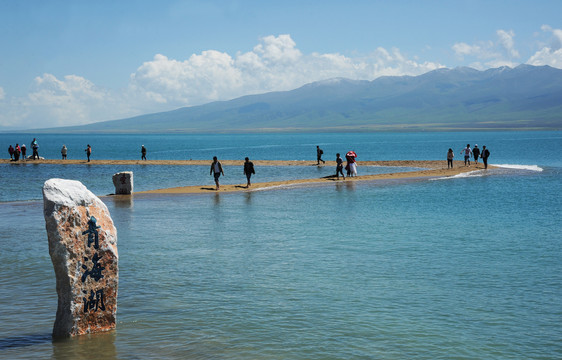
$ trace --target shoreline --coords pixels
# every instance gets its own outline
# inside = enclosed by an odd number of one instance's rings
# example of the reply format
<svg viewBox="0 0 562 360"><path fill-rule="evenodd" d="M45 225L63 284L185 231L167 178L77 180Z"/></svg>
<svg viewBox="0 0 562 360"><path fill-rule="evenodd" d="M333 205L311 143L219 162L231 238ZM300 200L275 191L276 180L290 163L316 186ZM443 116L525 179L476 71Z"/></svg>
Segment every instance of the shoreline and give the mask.
<svg viewBox="0 0 562 360"><path fill-rule="evenodd" d="M410 179L423 179L441 177L449 177L475 171L484 170L484 166L481 162L476 166L473 162L471 166L464 166L464 161L460 160L454 162L455 167L451 169L446 168L447 160L391 160L387 161L358 161L359 168L363 166L399 167L419 168L418 170L369 175L361 175L338 180L332 175L320 178L311 178L276 181L253 183L249 189L245 183L221 185L220 190L216 190L212 180L207 184L158 189L136 192L132 195L159 194L183 194L218 193L247 192L285 187L318 184L340 184L363 181ZM140 165L151 166L155 165L176 166L210 166L211 160L92 160L88 162L84 160L58 160L48 159L19 161L15 162L8 159L0 159L0 164L27 165L27 164L40 165ZM252 160L256 167L264 166L324 166L333 167L335 173L336 162L331 161L318 165L313 161L305 160ZM224 167L237 166L243 166L244 160L220 160ZM494 165L489 165L487 169L494 169Z"/></svg>

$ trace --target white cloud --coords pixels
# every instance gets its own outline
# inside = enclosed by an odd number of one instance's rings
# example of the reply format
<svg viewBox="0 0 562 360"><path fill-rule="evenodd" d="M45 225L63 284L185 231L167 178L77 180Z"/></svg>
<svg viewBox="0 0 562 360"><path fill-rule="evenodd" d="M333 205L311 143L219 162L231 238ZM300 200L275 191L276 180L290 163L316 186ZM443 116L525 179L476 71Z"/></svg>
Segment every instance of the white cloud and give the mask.
<svg viewBox="0 0 562 360"><path fill-rule="evenodd" d="M497 33L499 40L500 43L510 56L514 58L518 58L520 56L518 51L514 48L514 42L513 38L515 35L513 31L498 30Z"/></svg>
<svg viewBox="0 0 562 360"><path fill-rule="evenodd" d="M528 59L527 64L538 66L547 65L558 68L562 68L562 29L554 29L547 25L544 25L540 28L545 32L551 33L550 46L544 46L540 49Z"/></svg>
<svg viewBox="0 0 562 360"><path fill-rule="evenodd" d="M0 100L3 100L5 97L5 92L3 88L1 86L0 89Z"/></svg>
<svg viewBox="0 0 562 360"><path fill-rule="evenodd" d="M482 51L480 46L476 45L470 45L463 42L455 44L454 44L452 48L457 55L461 57L469 55L477 55L481 53Z"/></svg>
<svg viewBox="0 0 562 360"><path fill-rule="evenodd" d="M215 100L225 100L248 94L253 94L274 91L290 90L311 82L336 77L371 80L382 75L416 75L444 66L438 63L430 62L421 63L409 59L397 49L386 50L382 48L376 49L371 55L361 58L352 58L336 53L321 54L317 53L306 55L296 48L296 44L289 35L265 36L250 52L238 53L233 56L213 50L205 51L198 55L192 55L189 59L181 61L170 59L163 55L156 55L152 61L146 62L132 75L130 89L146 100L168 104L171 108L200 104Z"/></svg>
<svg viewBox="0 0 562 360"><path fill-rule="evenodd" d="M0 105L0 124L6 126L18 126L24 128L31 128L57 126L76 125L111 119L115 116L128 114L126 105L119 101L107 91L97 88L93 83L82 77L74 75L68 75L61 79L57 79L53 74L45 74L35 78L31 92L27 96L19 98L11 98Z"/></svg>
<svg viewBox="0 0 562 360"><path fill-rule="evenodd" d="M472 66L478 69L483 69L492 67L517 65L513 60L521 56L516 48L514 40L515 34L512 30L507 31L501 29L496 31L497 41L481 41L471 45L464 42L460 42L453 45L452 48L457 57L462 60L468 59L469 61L473 58Z"/></svg>
<svg viewBox="0 0 562 360"><path fill-rule="evenodd" d="M275 65L295 63L302 55L300 51L295 48L296 44L291 38L290 35L285 34L277 37L273 36L267 36L262 39L262 43L254 47L254 53L262 55L262 57L265 61Z"/></svg>
<svg viewBox="0 0 562 360"><path fill-rule="evenodd" d="M558 50L562 48L562 29L554 29L552 28L548 25L544 25L540 28L545 32L551 32L552 34L551 43L551 47L554 51Z"/></svg>
<svg viewBox="0 0 562 360"><path fill-rule="evenodd" d="M531 56L527 62L527 64L538 66L547 65L558 68L562 68L562 49L554 50L550 48L546 47L536 52L533 56Z"/></svg>

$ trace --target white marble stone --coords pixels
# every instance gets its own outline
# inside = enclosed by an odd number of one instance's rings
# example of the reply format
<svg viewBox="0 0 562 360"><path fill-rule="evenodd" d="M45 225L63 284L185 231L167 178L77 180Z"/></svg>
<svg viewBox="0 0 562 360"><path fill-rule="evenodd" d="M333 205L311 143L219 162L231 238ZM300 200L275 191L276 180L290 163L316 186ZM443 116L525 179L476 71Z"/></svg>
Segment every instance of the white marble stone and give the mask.
<svg viewBox="0 0 562 360"><path fill-rule="evenodd" d="M83 185L78 181L59 179L51 179L46 181L43 188L44 210L50 253L56 276L56 286L58 297L58 307L53 332L53 337L62 337L111 330L115 327L117 305L118 271L117 233L106 205Z"/></svg>

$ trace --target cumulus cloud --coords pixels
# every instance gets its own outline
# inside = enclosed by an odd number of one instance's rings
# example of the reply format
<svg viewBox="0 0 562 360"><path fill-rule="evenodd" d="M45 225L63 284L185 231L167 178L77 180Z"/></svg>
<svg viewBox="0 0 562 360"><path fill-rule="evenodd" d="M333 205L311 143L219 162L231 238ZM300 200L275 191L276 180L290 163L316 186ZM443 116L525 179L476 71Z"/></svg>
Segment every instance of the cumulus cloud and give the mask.
<svg viewBox="0 0 562 360"><path fill-rule="evenodd" d="M175 107L194 105L216 100L225 100L248 94L294 89L307 83L334 77L371 80L382 75L416 75L444 66L434 62L419 62L407 58L397 49L387 50L379 47L370 55L359 58L351 58L338 53L319 54L319 53L303 54L289 35L263 37L251 51L232 55L212 50L206 51L182 61L169 58L160 54L155 56L153 60L143 64L131 76L130 90L138 94L146 100Z"/></svg>
<svg viewBox="0 0 562 360"><path fill-rule="evenodd" d="M127 115L127 106L109 92L97 87L90 81L82 77L74 75L68 75L60 79L51 74L45 74L35 78L30 92L25 97L17 98L11 98L0 105L1 107L0 124L6 126L17 126L23 128L29 128L76 125L111 119L116 115Z"/></svg>
<svg viewBox="0 0 562 360"><path fill-rule="evenodd" d="M472 60L471 66L480 69L502 66L513 66L517 64L513 61L521 56L516 48L514 39L515 33L511 30L507 31L501 29L496 31L497 41L481 41L474 44L468 44L464 42L460 42L453 45L452 49L458 58L462 60Z"/></svg>
<svg viewBox="0 0 562 360"><path fill-rule="evenodd" d="M527 62L527 64L538 66L543 65L547 65L558 68L562 68L562 29L554 29L547 25L544 25L540 28L546 33L550 33L549 45L544 46L532 55Z"/></svg>
<svg viewBox="0 0 562 360"><path fill-rule="evenodd" d="M108 101L110 98L106 92L97 88L94 84L82 77L74 75L68 75L60 80L53 75L49 74L45 74L35 78L34 89L24 101L29 110L35 112L43 113L45 117L49 117L55 120L55 125L74 124L78 124L86 122L90 120L94 112L101 112L109 105Z"/></svg>

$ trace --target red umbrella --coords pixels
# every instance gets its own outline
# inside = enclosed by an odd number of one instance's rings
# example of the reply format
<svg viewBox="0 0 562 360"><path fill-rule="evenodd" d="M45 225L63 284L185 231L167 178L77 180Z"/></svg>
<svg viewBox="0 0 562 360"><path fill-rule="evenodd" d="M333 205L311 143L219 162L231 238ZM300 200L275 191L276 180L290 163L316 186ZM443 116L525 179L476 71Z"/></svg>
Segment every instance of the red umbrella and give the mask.
<svg viewBox="0 0 562 360"><path fill-rule="evenodd" d="M353 151L349 151L348 153L347 151L346 158L347 156L355 158L357 157L357 154Z"/></svg>

